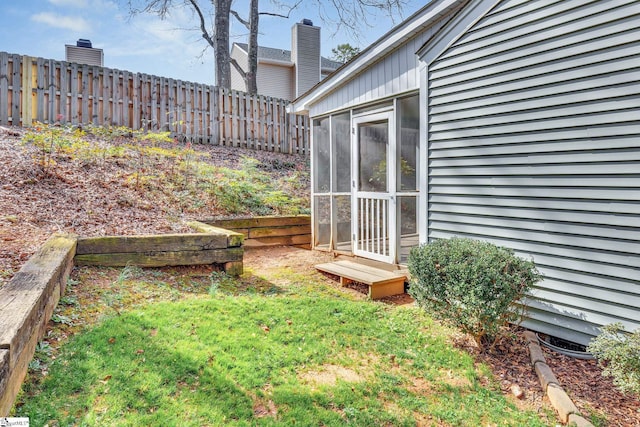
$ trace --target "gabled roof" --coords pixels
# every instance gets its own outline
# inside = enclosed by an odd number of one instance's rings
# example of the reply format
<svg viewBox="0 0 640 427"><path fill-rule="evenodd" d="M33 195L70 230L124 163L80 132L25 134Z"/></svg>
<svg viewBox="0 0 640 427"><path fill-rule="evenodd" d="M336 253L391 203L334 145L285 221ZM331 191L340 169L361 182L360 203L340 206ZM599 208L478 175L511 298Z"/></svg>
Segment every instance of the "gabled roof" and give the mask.
<svg viewBox="0 0 640 427"><path fill-rule="evenodd" d="M259 46L258 49L258 60L263 59L281 62L288 62L293 65L291 58L291 50L286 50L274 48ZM344 64L321 56L321 68L328 70L335 70ZM248 53L248 45L245 43L233 43L244 52Z"/></svg>
<svg viewBox="0 0 640 427"><path fill-rule="evenodd" d="M469 0L431 0L430 2L411 16L388 32L330 75L293 101L288 107L291 112L303 114L308 111L309 105L322 98L357 76L362 71L385 56L414 35L427 29L435 22L443 18L455 15Z"/></svg>

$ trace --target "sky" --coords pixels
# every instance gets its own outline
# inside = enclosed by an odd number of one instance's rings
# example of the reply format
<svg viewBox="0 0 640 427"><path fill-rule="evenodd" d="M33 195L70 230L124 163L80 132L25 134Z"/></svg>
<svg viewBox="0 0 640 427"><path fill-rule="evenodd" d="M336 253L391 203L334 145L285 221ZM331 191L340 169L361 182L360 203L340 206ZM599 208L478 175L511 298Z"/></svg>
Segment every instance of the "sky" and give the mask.
<svg viewBox="0 0 640 427"><path fill-rule="evenodd" d="M213 51L209 48L194 25L198 21L189 8L181 7L172 9L169 19L163 20L152 14L140 14L132 17L129 13L128 0L0 0L0 51L59 60L65 60L65 45L75 45L79 38L91 40L93 47L103 49L105 67L208 84L214 84L214 62ZM313 24L321 27L321 48L323 57L332 57L331 49L342 43L349 43L353 46L364 48L423 6L426 1L408 0L401 13L390 17L381 12L369 18L370 27L363 24L360 37L355 39L343 30L336 31L335 25L321 21L320 14L331 17L332 11L327 2L319 0L303 0L299 7L292 11L288 19L261 15L258 45L290 50L291 26L304 18L311 19ZM246 29L234 23L232 17L231 41L247 42ZM273 1L261 0L261 11L280 12ZM248 9L248 0L240 1L236 0L233 5L241 15ZM209 4L211 0L203 0L203 4Z"/></svg>

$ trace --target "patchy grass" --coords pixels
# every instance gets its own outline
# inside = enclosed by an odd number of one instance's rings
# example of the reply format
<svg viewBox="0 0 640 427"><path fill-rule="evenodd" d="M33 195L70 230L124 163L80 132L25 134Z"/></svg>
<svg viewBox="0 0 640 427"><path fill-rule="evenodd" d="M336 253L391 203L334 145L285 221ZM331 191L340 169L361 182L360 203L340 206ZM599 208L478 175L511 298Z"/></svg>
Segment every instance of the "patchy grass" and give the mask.
<svg viewBox="0 0 640 427"><path fill-rule="evenodd" d="M489 425L545 425L536 413L521 411L503 397L487 366L476 364L472 357L450 345L450 331L436 323L417 308L389 306L374 302L358 300L327 284L319 274L298 273L287 267L263 273L249 272L238 280L207 268L128 269L86 268L76 270L68 291L56 314L71 320L56 324L38 350L38 366L34 366L12 415L30 417L32 425L328 425L445 425L466 426Z"/></svg>

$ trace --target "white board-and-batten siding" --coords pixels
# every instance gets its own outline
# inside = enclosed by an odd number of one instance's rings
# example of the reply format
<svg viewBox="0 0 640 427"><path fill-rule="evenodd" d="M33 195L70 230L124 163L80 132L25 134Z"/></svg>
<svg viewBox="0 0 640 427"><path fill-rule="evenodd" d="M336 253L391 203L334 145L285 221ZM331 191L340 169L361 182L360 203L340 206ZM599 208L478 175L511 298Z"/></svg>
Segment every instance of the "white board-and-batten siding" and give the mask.
<svg viewBox="0 0 640 427"><path fill-rule="evenodd" d="M310 106L309 115L313 117L331 112L360 106L407 92L418 90L420 82L419 61L415 52L448 21L444 18L435 22L427 29L413 36L388 54L382 57L356 75L349 75L347 80L334 91Z"/></svg>
<svg viewBox="0 0 640 427"><path fill-rule="evenodd" d="M482 239L513 248L521 256L532 257L545 277L535 288L524 326L586 345L601 325L620 321L629 331L640 327L640 2L632 0L587 1L583 0L543 1L501 1L428 65L428 196L428 239L447 238L456 235Z"/></svg>

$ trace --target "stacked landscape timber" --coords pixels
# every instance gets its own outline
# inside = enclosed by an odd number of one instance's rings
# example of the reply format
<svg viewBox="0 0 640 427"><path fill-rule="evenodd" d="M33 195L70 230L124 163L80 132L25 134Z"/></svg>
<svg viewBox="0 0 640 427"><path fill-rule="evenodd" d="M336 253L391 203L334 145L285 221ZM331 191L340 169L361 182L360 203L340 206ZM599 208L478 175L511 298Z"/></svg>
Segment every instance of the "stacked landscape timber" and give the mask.
<svg viewBox="0 0 640 427"><path fill-rule="evenodd" d="M242 243L243 239L240 233L213 227L192 221L191 226L197 229L201 233L133 236L115 236L80 238L78 242L75 259L77 265L121 266L132 265L143 267L152 267L209 264L221 264L229 274L238 275L242 273L242 265L243 253Z"/></svg>
<svg viewBox="0 0 640 427"><path fill-rule="evenodd" d="M309 248L311 241L311 228L309 215L298 215L294 216L268 216L219 220L214 219L210 220L203 220L202 222L215 226L240 233L245 237L244 244L245 247L257 247L287 245Z"/></svg>
<svg viewBox="0 0 640 427"><path fill-rule="evenodd" d="M209 264L219 264L229 275L240 275L243 271L243 234L195 221L187 223L199 233L138 236L118 236L79 238L73 235L63 234L53 235L26 263L5 286L0 288L0 417L8 416L26 374L37 344L43 336L48 322L60 298L64 295L66 283L74 263L81 265L158 267L163 266Z"/></svg>
<svg viewBox="0 0 640 427"><path fill-rule="evenodd" d="M0 289L0 417L7 416L19 391L38 342L42 337L53 311L64 291L69 274L73 266L73 258L76 246L76 236L59 234L51 237L23 266L7 284Z"/></svg>

